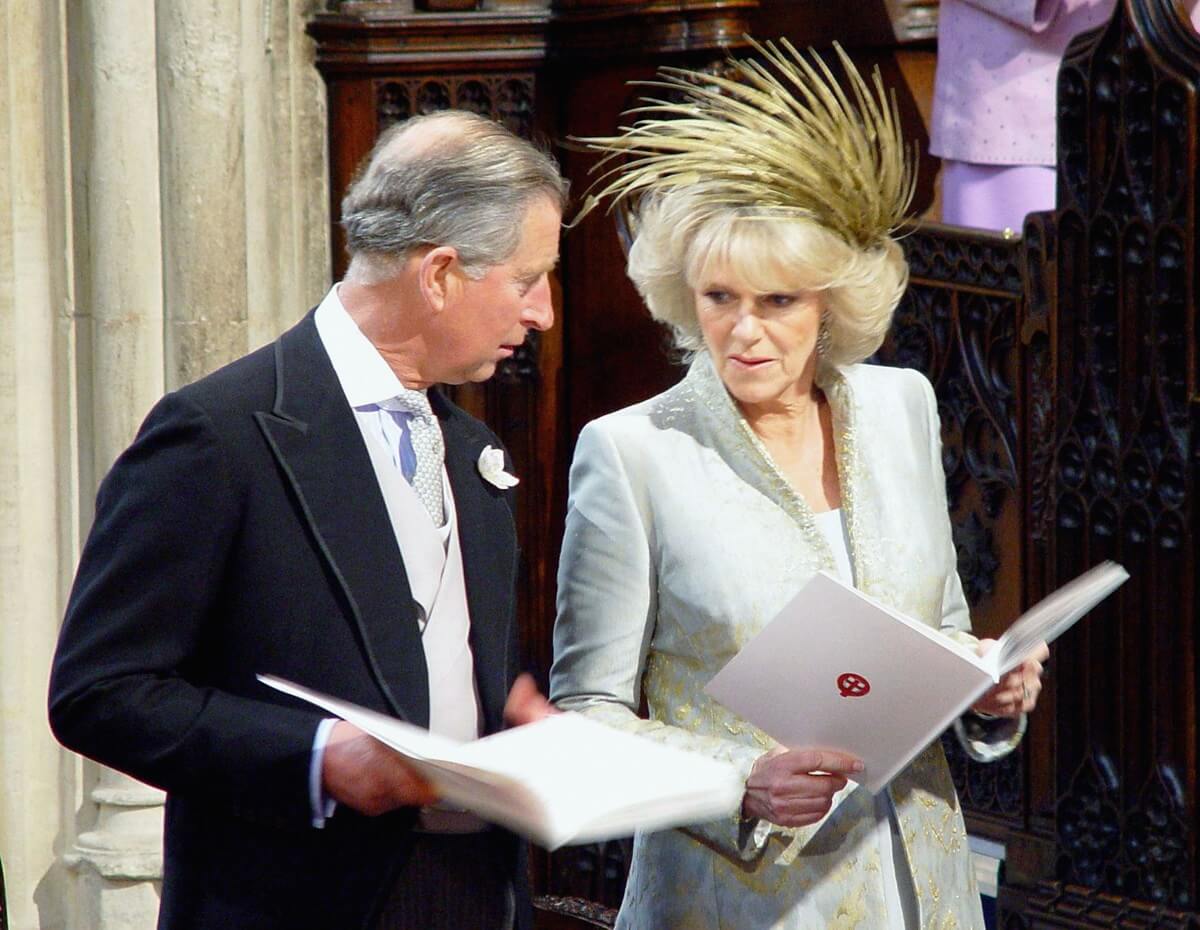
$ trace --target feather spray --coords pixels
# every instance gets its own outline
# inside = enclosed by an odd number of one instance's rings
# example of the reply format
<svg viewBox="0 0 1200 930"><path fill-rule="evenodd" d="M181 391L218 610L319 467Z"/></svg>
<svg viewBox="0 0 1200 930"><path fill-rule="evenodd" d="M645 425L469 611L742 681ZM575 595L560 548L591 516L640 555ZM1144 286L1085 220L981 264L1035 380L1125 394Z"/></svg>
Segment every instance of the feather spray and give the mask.
<svg viewBox="0 0 1200 930"><path fill-rule="evenodd" d="M904 146L895 96L886 90L877 67L867 82L839 44L834 47L850 88L845 91L826 62L813 51L806 57L784 38L778 44L750 42L767 64L751 59L729 59L730 78L678 68L661 68L658 80L643 85L667 91L674 99L647 99L629 114L638 119L615 136L575 139L606 155L576 222L607 198L611 206L630 208L644 195L656 196L677 188L701 186L711 207L752 207L764 215L804 217L816 221L851 244L867 249L894 230L904 218L915 188L915 154Z"/></svg>

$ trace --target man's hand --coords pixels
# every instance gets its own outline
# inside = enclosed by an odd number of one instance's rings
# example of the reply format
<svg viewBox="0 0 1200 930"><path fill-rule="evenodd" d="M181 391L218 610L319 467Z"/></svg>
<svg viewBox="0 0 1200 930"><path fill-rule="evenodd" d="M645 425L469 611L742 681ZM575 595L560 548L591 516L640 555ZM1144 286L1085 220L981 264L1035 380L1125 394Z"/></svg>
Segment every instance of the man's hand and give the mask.
<svg viewBox="0 0 1200 930"><path fill-rule="evenodd" d="M861 760L841 752L806 748L787 750L781 747L762 756L756 761L747 781L743 804L743 816L764 819L784 827L806 826L820 821L831 809L833 796L847 784L847 776L859 773L864 769Z"/></svg>
<svg viewBox="0 0 1200 930"><path fill-rule="evenodd" d="M432 786L404 761L403 757L346 721L338 721L331 730L322 761L322 784L325 792L339 803L367 815L374 816L405 806L421 806L435 803L439 798Z"/></svg>
<svg viewBox="0 0 1200 930"><path fill-rule="evenodd" d="M423 806L438 802L437 792L400 755L346 721L338 721L331 730L322 761L322 785L325 792L336 801L364 814L373 816L406 806ZM539 691L532 675L523 674L514 681L504 708L504 719L513 726L533 722L558 711Z"/></svg>
<svg viewBox="0 0 1200 930"><path fill-rule="evenodd" d="M975 712L998 717L1015 718L1034 709L1042 686L1043 663L1049 658L1048 646L1043 642L1023 664L1003 675L1000 682L983 695L971 708ZM978 653L982 656L995 648L996 640L985 639L978 642Z"/></svg>
<svg viewBox="0 0 1200 930"><path fill-rule="evenodd" d="M523 672L514 682L505 704L503 715L506 722L513 726L535 722L551 714L560 712L540 692L532 675Z"/></svg>

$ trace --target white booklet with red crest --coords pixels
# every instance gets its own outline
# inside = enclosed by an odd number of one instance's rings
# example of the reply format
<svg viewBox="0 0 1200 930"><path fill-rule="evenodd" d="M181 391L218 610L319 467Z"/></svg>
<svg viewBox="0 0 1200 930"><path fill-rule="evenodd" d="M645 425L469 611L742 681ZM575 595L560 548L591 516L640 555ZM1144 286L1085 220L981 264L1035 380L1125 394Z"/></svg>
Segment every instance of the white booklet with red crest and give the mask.
<svg viewBox="0 0 1200 930"><path fill-rule="evenodd" d="M883 789L892 778L1007 672L1021 663L1043 641L1050 643L1129 577L1124 568L1112 561L1101 563L1044 599L1016 620L985 657L934 629L882 604L821 571L707 684L707 694L784 745L794 747L808 746L843 750L863 759L865 770L856 780L874 794Z"/></svg>

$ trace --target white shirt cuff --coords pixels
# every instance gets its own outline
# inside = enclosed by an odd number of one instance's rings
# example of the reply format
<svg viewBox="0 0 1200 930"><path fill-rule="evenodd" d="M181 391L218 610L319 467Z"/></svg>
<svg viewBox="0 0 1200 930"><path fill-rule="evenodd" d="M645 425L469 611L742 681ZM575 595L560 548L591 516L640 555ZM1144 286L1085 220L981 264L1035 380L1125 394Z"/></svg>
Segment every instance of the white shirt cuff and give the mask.
<svg viewBox="0 0 1200 930"><path fill-rule="evenodd" d="M333 815L337 802L324 793L322 782L323 757L330 733L337 722L337 718L328 718L321 721L315 733L310 759L309 780L309 793L313 827L319 829L323 827L327 818Z"/></svg>

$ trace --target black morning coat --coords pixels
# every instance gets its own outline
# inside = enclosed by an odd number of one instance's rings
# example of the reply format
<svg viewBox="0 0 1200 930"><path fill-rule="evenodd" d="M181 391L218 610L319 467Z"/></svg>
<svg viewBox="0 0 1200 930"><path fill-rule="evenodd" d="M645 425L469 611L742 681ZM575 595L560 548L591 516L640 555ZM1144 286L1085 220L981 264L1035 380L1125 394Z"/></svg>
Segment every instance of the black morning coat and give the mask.
<svg viewBox="0 0 1200 930"><path fill-rule="evenodd" d="M369 926L375 906L408 851L415 814L410 808L372 819L341 807L322 829L313 828L308 784L311 746L322 712L256 682L257 673L271 673L424 726L428 724L427 672L406 571L363 440L310 314L274 343L160 400L98 490L95 521L83 551L55 657L50 688L50 720L65 746L167 791L160 929L347 930ZM433 390L431 400L444 432L447 472L456 502L478 688L486 733L501 729L503 701L516 674L515 583L518 557L511 494L483 480L476 464L484 447L501 445L488 429ZM530 925L523 844L505 834L518 893L518 926Z"/></svg>

